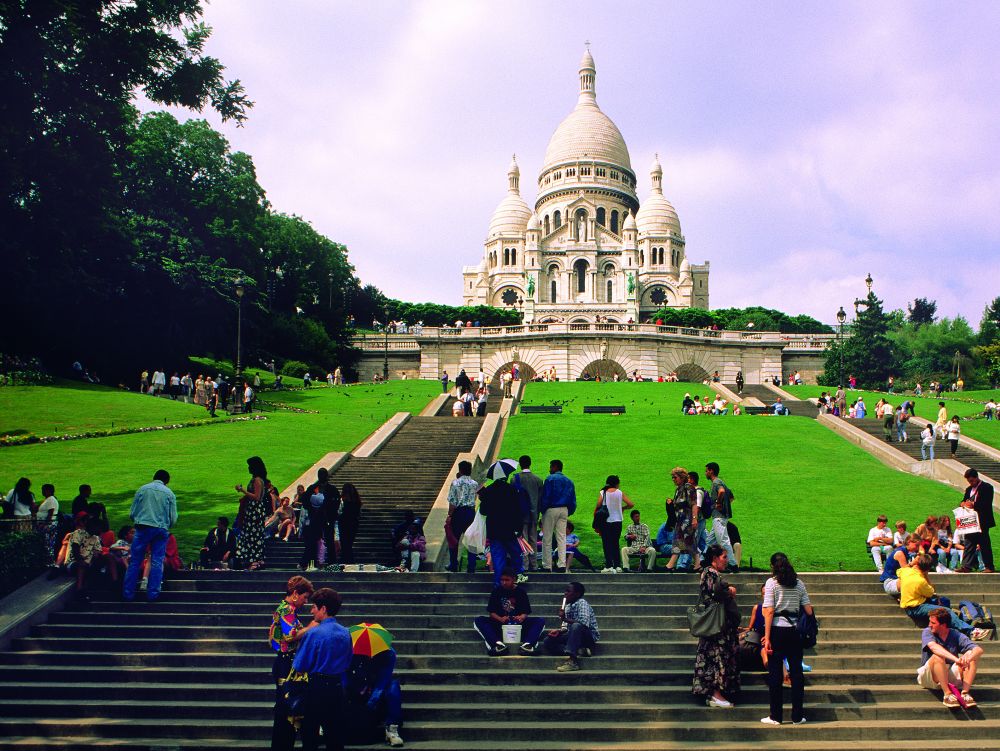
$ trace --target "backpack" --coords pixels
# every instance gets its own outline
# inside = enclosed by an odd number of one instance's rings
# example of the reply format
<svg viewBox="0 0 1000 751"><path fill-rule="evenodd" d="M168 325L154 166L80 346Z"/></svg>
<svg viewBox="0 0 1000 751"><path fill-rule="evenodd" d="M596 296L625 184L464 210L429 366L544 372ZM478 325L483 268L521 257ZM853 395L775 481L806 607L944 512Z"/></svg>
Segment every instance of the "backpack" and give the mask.
<svg viewBox="0 0 1000 751"><path fill-rule="evenodd" d="M997 626L990 610L981 604L970 600L961 600L958 604L957 615L975 628L986 629L991 631L990 640L997 640Z"/></svg>
<svg viewBox="0 0 1000 751"><path fill-rule="evenodd" d="M805 649L814 648L817 642L819 627L818 621L815 616L802 611L798 617L796 626L798 630L802 647Z"/></svg>

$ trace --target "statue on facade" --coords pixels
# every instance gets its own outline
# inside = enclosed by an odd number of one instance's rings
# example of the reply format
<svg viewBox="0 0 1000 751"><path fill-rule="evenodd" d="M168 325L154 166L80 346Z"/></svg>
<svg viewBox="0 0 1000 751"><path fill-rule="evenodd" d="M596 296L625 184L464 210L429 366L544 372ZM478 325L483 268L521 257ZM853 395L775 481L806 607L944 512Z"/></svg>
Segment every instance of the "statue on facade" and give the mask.
<svg viewBox="0 0 1000 751"><path fill-rule="evenodd" d="M527 294L529 299L533 299L535 290L535 279L533 274L529 274L527 284Z"/></svg>
<svg viewBox="0 0 1000 751"><path fill-rule="evenodd" d="M627 276L627 291L629 295L635 294L635 277L633 273L629 272Z"/></svg>

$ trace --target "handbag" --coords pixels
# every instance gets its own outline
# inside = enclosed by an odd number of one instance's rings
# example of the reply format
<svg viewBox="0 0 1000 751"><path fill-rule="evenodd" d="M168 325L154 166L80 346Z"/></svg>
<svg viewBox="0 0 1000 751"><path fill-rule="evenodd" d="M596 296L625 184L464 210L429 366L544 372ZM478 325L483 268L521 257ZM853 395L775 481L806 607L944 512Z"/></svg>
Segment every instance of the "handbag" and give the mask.
<svg viewBox="0 0 1000 751"><path fill-rule="evenodd" d="M301 717L305 715L305 705L309 679L307 673L301 673L292 668L282 684L285 709L289 717Z"/></svg>
<svg viewBox="0 0 1000 751"><path fill-rule="evenodd" d="M716 600L707 605L700 604L687 608L687 615L689 623L689 630L692 636L709 638L717 636L722 632L726 621L726 614L724 606Z"/></svg>
<svg viewBox="0 0 1000 751"><path fill-rule="evenodd" d="M595 510L592 524L592 528L600 535L603 531L604 527L609 518L610 512L604 499L607 491L602 491L602 505Z"/></svg>

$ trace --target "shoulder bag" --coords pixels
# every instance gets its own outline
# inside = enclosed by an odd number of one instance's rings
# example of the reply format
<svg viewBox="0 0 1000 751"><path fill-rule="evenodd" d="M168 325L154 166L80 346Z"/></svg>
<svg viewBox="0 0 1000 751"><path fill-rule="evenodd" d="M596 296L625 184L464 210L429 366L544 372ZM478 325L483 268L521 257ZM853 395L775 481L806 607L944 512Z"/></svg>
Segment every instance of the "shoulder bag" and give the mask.
<svg viewBox="0 0 1000 751"><path fill-rule="evenodd" d="M687 614L689 625L689 630L692 636L709 638L717 636L722 632L726 619L726 613L723 604L713 600L709 605L700 604L687 608Z"/></svg>

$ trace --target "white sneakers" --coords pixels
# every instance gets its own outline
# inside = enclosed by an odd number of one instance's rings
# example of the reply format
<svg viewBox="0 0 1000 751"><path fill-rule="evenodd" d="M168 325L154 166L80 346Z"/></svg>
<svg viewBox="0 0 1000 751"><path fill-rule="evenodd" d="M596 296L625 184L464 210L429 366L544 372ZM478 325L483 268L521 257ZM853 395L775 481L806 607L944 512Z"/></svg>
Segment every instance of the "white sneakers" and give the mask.
<svg viewBox="0 0 1000 751"><path fill-rule="evenodd" d="M397 725L387 725L385 731L385 741L391 746L396 747L403 746L404 742L399 734Z"/></svg>
<svg viewBox="0 0 1000 751"><path fill-rule="evenodd" d="M780 726L782 723L772 719L769 715L760 720L761 724L772 726ZM797 721L792 721L791 724L796 725L801 725L806 724L807 721L805 717L804 717Z"/></svg>

